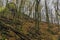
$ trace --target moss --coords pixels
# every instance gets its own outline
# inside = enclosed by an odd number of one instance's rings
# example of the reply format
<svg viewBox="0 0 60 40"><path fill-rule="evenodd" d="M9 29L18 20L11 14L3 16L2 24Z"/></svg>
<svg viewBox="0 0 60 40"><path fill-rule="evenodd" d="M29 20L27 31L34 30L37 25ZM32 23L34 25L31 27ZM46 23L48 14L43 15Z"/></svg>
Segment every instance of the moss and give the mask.
<svg viewBox="0 0 60 40"><path fill-rule="evenodd" d="M0 7L0 12L2 12L5 8L6 7Z"/></svg>

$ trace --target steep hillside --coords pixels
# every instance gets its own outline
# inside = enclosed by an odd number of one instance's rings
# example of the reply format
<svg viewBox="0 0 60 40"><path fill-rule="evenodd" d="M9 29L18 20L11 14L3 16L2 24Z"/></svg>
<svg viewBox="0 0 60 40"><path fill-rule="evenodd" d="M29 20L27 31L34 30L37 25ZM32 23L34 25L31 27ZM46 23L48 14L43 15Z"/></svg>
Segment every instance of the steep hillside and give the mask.
<svg viewBox="0 0 60 40"><path fill-rule="evenodd" d="M5 36L7 40L9 39L9 40L18 40L19 39L20 40L24 39L24 40L40 40L41 39L41 40L48 40L49 39L49 40L58 40L59 35L60 36L60 32L59 32L59 29L57 24L52 24L50 23L50 26L52 26L50 28L48 27L48 23L45 22L40 22L40 31L39 32L37 31L37 32L35 31L35 21L34 20L26 16L22 16L22 18L12 18L12 16L9 18L10 17L2 16L0 17L0 26L1 26L1 28L3 28L3 29L1 29L1 31L0 32L6 35ZM3 30L5 31L8 30L8 32L7 33L5 33L2 30ZM0 36L0 39L2 36ZM16 19L14 20L14 19ZM24 36L26 36L24 37ZM4 29L5 29L5 30ZM22 37L22 38L21 37Z"/></svg>

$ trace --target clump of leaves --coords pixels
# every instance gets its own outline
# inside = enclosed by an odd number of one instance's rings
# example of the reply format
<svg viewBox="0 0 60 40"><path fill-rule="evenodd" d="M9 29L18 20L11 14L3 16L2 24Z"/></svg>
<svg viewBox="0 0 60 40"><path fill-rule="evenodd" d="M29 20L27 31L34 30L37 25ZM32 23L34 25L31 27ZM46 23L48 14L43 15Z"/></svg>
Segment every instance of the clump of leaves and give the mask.
<svg viewBox="0 0 60 40"><path fill-rule="evenodd" d="M9 3L5 6L9 9L16 9L16 5L12 2L10 3Z"/></svg>

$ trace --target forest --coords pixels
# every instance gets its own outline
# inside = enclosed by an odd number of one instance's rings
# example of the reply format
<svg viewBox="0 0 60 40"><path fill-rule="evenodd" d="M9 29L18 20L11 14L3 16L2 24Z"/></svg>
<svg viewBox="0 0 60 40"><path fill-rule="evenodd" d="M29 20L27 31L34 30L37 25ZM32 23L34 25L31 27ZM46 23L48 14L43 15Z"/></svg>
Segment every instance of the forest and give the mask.
<svg viewBox="0 0 60 40"><path fill-rule="evenodd" d="M60 40L60 0L0 0L0 40Z"/></svg>

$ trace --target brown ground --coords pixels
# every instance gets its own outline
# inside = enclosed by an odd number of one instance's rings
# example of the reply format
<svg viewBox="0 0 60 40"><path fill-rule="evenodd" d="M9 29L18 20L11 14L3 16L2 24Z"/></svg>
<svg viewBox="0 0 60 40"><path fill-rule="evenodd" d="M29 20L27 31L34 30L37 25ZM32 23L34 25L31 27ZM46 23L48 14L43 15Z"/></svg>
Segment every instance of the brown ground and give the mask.
<svg viewBox="0 0 60 40"><path fill-rule="evenodd" d="M13 20L12 16L11 18L4 17L1 17L0 19L1 23L2 21L5 26L7 25L9 28L9 26L12 27L12 28L17 30L19 32L24 34L22 35L26 35L31 38L30 40L41 40L39 39L44 40L58 40L58 38L60 35L59 29L57 24L51 24L50 22L50 28L48 27L48 23L44 22L40 22L40 28L39 32L37 31L39 33L35 33L35 28L34 30L35 23L36 22L32 19L24 17L25 18L19 18L21 19L16 18L15 22L11 21L7 21L9 20ZM7 40L9 39L10 40L21 40L20 37L14 32L10 30L12 29L9 29L9 33L7 33L13 37L10 37L6 36ZM0 38L1 40L2 36L0 36ZM28 40L27 38L23 40ZM20 27L21 25L22 27L23 28ZM13 22L11 23L8 22ZM17 22L16 23L16 21L17 21ZM21 28L21 29L20 30L20 28ZM31 31L31 32L30 33L30 31ZM1 35L1 32L0 34Z"/></svg>

